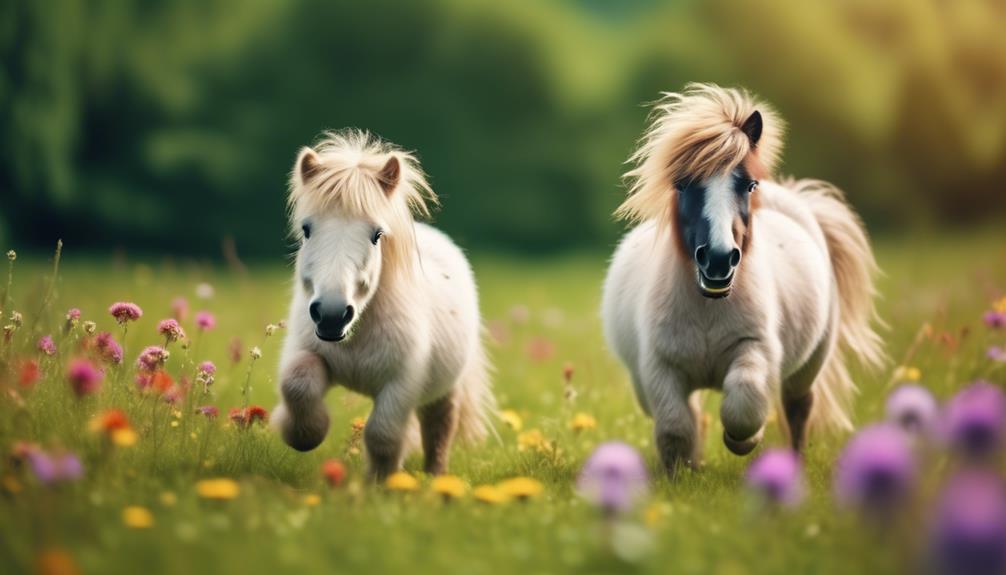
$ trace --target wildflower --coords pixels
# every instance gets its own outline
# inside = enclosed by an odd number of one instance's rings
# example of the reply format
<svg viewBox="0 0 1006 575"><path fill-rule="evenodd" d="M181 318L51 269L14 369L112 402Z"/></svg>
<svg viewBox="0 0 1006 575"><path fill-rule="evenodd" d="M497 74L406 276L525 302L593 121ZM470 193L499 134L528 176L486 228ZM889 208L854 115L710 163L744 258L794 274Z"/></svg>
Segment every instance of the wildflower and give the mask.
<svg viewBox="0 0 1006 575"><path fill-rule="evenodd" d="M775 449L764 452L750 467L746 475L746 481L749 488L763 498L766 503L788 507L795 507L802 501L805 491L800 461L794 452L787 449Z"/></svg>
<svg viewBox="0 0 1006 575"><path fill-rule="evenodd" d="M589 458L580 473L577 482L577 490L580 495L609 514L622 513L630 510L648 491L648 477L644 461L638 452L629 445L619 442L609 442L600 445Z"/></svg>
<svg viewBox="0 0 1006 575"><path fill-rule="evenodd" d="M104 374L88 360L84 359L75 359L70 364L67 370L67 377L75 393L80 397L91 394L97 391L100 387Z"/></svg>
<svg viewBox="0 0 1006 575"><path fill-rule="evenodd" d="M198 368L198 372L213 376L216 372L216 368L215 364L211 361L204 361L199 364Z"/></svg>
<svg viewBox="0 0 1006 575"><path fill-rule="evenodd" d="M491 485L483 485L475 488L472 492L473 496L477 501L491 505L495 505L505 503L508 499L507 495L498 488Z"/></svg>
<svg viewBox="0 0 1006 575"><path fill-rule="evenodd" d="M269 324L266 326L265 333L266 337L269 337L273 335L279 327L277 325L273 324Z"/></svg>
<svg viewBox="0 0 1006 575"><path fill-rule="evenodd" d="M243 345L239 337L233 337L228 344L228 352L232 363L236 364L241 361Z"/></svg>
<svg viewBox="0 0 1006 575"><path fill-rule="evenodd" d="M215 316L210 311L203 310L196 313L195 320L196 324L200 331L209 331L215 328L216 324Z"/></svg>
<svg viewBox="0 0 1006 575"><path fill-rule="evenodd" d="M992 310L1002 313L1006 313L1006 296L1004 296L999 299L993 302Z"/></svg>
<svg viewBox="0 0 1006 575"><path fill-rule="evenodd" d="M1006 326L1006 312L994 310L985 313L983 317L983 322L989 327L995 329L1000 329Z"/></svg>
<svg viewBox="0 0 1006 575"><path fill-rule="evenodd" d="M262 355L262 353L259 347L255 346L251 348L250 353L250 357L254 360L260 359Z"/></svg>
<svg viewBox="0 0 1006 575"><path fill-rule="evenodd" d="M115 340L111 333L107 332L101 332L95 338L95 346L102 359L109 363L116 365L121 364L123 357L123 349Z"/></svg>
<svg viewBox="0 0 1006 575"><path fill-rule="evenodd" d="M878 424L864 429L849 442L838 461L835 480L835 491L837 499L843 504L857 508L862 511L885 515L907 498L915 483L916 463L908 436L898 427L888 424Z"/></svg>
<svg viewBox="0 0 1006 575"><path fill-rule="evenodd" d="M129 322L138 320L143 314L142 309L134 303L128 302L116 302L109 307L109 312L116 320L120 325L124 325Z"/></svg>
<svg viewBox="0 0 1006 575"><path fill-rule="evenodd" d="M909 366L900 366L896 368L893 376L894 382L918 382L921 378L921 372L918 368Z"/></svg>
<svg viewBox="0 0 1006 575"><path fill-rule="evenodd" d="M265 423L268 422L268 411L260 406L253 405L246 408L232 408L229 412L229 418L240 428L247 428L257 422Z"/></svg>
<svg viewBox="0 0 1006 575"><path fill-rule="evenodd" d="M568 384L571 382L574 372L574 367L572 362L566 362L563 366L562 373L564 382Z"/></svg>
<svg viewBox="0 0 1006 575"><path fill-rule="evenodd" d="M997 387L987 382L979 381L961 391L951 400L946 409L943 424L944 438L952 448L969 457L982 458L1000 451L1006 441L1006 395Z"/></svg>
<svg viewBox="0 0 1006 575"><path fill-rule="evenodd" d="M194 413L200 414L211 420L216 418L219 414L219 409L215 406L209 405L201 406L196 408Z"/></svg>
<svg viewBox="0 0 1006 575"><path fill-rule="evenodd" d="M23 317L21 313L17 311L12 311L10 314L11 324L16 328L20 328L23 324Z"/></svg>
<svg viewBox="0 0 1006 575"><path fill-rule="evenodd" d="M346 469L342 462L336 459L329 459L324 461L321 467L322 475L327 483L332 487L337 487L341 485L345 479L346 473Z"/></svg>
<svg viewBox="0 0 1006 575"><path fill-rule="evenodd" d="M65 321L64 330L68 332L75 328L79 323L81 315L81 311L77 308L72 308L65 314Z"/></svg>
<svg viewBox="0 0 1006 575"><path fill-rule="evenodd" d="M51 336L47 335L39 339L37 343L37 349L46 355L51 356L55 355L57 350L54 342Z"/></svg>
<svg viewBox="0 0 1006 575"><path fill-rule="evenodd" d="M889 396L886 403L886 416L888 421L897 425L907 432L914 433L924 433L931 430L938 417L938 405L932 394L924 387L914 384L904 384L896 389Z"/></svg>
<svg viewBox="0 0 1006 575"><path fill-rule="evenodd" d="M540 449L546 442L545 438L541 431L537 429L533 429L520 433L517 438L518 448L519 451L524 451L530 449Z"/></svg>
<svg viewBox="0 0 1006 575"><path fill-rule="evenodd" d="M122 514L122 518L123 524L132 529L144 529L152 527L154 523L154 519L152 514L147 508L139 506L130 506L123 509Z"/></svg>
<svg viewBox="0 0 1006 575"><path fill-rule="evenodd" d="M158 346L148 346L143 351L138 358L136 364L138 369L144 370L149 372L153 372L164 365L170 354L165 348Z"/></svg>
<svg viewBox="0 0 1006 575"><path fill-rule="evenodd" d="M586 430L590 430L596 428L597 423L594 417L588 414L580 412L574 415L574 416L569 425L573 431L578 432Z"/></svg>
<svg viewBox="0 0 1006 575"><path fill-rule="evenodd" d="M16 252L13 250L8 250L6 254L8 260L12 262L16 260L17 256Z"/></svg>
<svg viewBox="0 0 1006 575"><path fill-rule="evenodd" d="M518 477L501 482L498 487L506 496L525 501L540 494L544 489L542 484L534 479L526 477Z"/></svg>
<svg viewBox="0 0 1006 575"><path fill-rule="evenodd" d="M171 305L173 318L180 322L185 320L187 318L189 310L189 302L183 297L180 296L173 299Z"/></svg>
<svg viewBox="0 0 1006 575"><path fill-rule="evenodd" d="M441 475L434 478L431 482L430 487L433 492L442 496L445 501L456 498L463 497L467 490L467 485L461 479L456 476L450 475Z"/></svg>
<svg viewBox="0 0 1006 575"><path fill-rule="evenodd" d="M204 282L197 285L195 291L197 296L201 299L209 299L213 297L215 291L212 285L208 283Z"/></svg>
<svg viewBox="0 0 1006 575"><path fill-rule="evenodd" d="M982 472L965 471L952 478L943 492L938 503L933 534L933 547L939 572L951 575L999 575L1006 572L1006 511L1006 496L1001 479L994 474Z"/></svg>
<svg viewBox="0 0 1006 575"><path fill-rule="evenodd" d="M1006 348L999 346L990 346L986 353L986 357L987 357L993 361L1000 362L1006 362Z"/></svg>
<svg viewBox="0 0 1006 575"><path fill-rule="evenodd" d="M400 471L389 475L385 481L385 485L389 490L396 491L410 492L418 489L419 483L417 479L408 473Z"/></svg>
<svg viewBox="0 0 1006 575"><path fill-rule="evenodd" d="M20 365L18 380L20 386L26 388L32 387L40 378L40 370L38 361L33 359L23 361Z"/></svg>
<svg viewBox="0 0 1006 575"><path fill-rule="evenodd" d="M316 506L321 503L321 499L319 495L311 493L313 494L308 494L304 496L303 501L305 505L312 506Z"/></svg>
<svg viewBox="0 0 1006 575"><path fill-rule="evenodd" d="M515 431L520 431L523 424L522 419L516 411L508 409L500 412L499 415L500 418L506 426Z"/></svg>
<svg viewBox="0 0 1006 575"><path fill-rule="evenodd" d="M158 325L158 331L166 340L166 342L174 342L185 338L185 334L184 331L177 320L168 318L161 321Z"/></svg>
<svg viewBox="0 0 1006 575"><path fill-rule="evenodd" d="M138 389L142 391L148 391L163 394L167 392L174 386L174 382L170 375L163 371L151 372L142 372L136 375L135 381Z"/></svg>
<svg viewBox="0 0 1006 575"><path fill-rule="evenodd" d="M56 548L50 548L40 552L36 558L35 563L35 572L39 575L78 575L82 572L70 553L62 549Z"/></svg>
<svg viewBox="0 0 1006 575"><path fill-rule="evenodd" d="M199 496L206 499L219 500L228 500L236 498L239 494L240 490L239 484L234 480L227 478L216 478L201 480L196 483L196 491Z"/></svg>
<svg viewBox="0 0 1006 575"><path fill-rule="evenodd" d="M97 325L94 321L88 321L83 322L82 326L85 333L89 335L93 335L96 331Z"/></svg>
<svg viewBox="0 0 1006 575"><path fill-rule="evenodd" d="M527 355L535 362L544 362L551 358L555 353L555 345L549 340L539 336L531 339L528 343L525 350Z"/></svg>
<svg viewBox="0 0 1006 575"><path fill-rule="evenodd" d="M83 467L78 457L69 453L58 455L50 455L38 449L33 449L27 453L26 457L34 474L39 481L46 485L52 485L78 480L83 474Z"/></svg>

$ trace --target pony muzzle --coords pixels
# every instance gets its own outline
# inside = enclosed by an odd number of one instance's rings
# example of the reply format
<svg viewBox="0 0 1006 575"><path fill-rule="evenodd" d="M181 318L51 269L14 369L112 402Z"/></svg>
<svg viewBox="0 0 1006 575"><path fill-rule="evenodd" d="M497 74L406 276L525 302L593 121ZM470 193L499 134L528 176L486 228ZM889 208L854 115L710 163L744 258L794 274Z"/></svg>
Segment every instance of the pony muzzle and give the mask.
<svg viewBox="0 0 1006 575"><path fill-rule="evenodd" d="M696 273L697 281L700 292L704 297L714 299L724 298L730 295L735 271L731 269L729 273L726 277L721 279L708 277L701 269L696 268Z"/></svg>
<svg viewBox="0 0 1006 575"><path fill-rule="evenodd" d="M309 313L312 320L315 324L315 335L321 340L327 342L338 342L345 339L349 331L349 327L355 317L355 308L351 305L338 303L326 304L321 300L314 300L309 307Z"/></svg>

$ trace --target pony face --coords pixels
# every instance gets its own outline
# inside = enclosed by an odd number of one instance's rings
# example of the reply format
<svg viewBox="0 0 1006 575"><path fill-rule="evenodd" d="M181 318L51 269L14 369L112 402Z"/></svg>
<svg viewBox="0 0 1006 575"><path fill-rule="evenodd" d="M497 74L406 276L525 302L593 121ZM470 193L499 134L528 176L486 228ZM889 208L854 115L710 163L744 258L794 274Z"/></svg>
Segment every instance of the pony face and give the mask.
<svg viewBox="0 0 1006 575"><path fill-rule="evenodd" d="M301 224L301 242L297 259L297 272L300 286L308 300L308 313L315 326L315 335L323 341L338 342L348 338L354 324L366 308L377 289L382 269L382 239L386 233L384 224L370 219L338 213L306 217Z"/></svg>

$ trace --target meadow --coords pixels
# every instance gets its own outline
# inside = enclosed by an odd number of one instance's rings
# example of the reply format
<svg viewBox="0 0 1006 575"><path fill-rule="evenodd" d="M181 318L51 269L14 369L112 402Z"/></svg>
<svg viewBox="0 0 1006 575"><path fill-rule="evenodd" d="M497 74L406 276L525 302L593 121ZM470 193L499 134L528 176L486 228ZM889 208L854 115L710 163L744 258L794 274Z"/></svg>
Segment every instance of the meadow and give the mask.
<svg viewBox="0 0 1006 575"><path fill-rule="evenodd" d="M479 446L455 446L450 471L472 489L523 476L541 483L542 492L501 502L481 501L468 490L456 497L433 492L416 455L405 466L419 482L414 491L367 484L358 426L369 410L369 401L336 388L327 398L333 424L327 441L306 455L290 449L262 423L236 423L227 413L248 403L271 410L276 402L276 369L291 278L284 263L225 266L186 260L81 255L65 245L56 275L43 254L22 255L13 264L12 290L3 321L16 309L24 322L0 348L0 451L0 572L93 573L272 572L521 573L605 572L754 574L918 572L925 561L929 528L927 500L949 463L937 453L920 481L916 499L887 524L869 523L836 503L831 490L835 461L849 436L813 436L804 460L808 494L802 506L787 510L765 508L744 488L744 472L753 457L735 458L722 446L715 394L704 401L709 420L704 467L669 481L660 470L651 439L652 425L639 411L623 370L605 348L597 310L607 253L580 253L537 260L473 253L495 369L494 390L505 416L495 421L499 437ZM892 361L882 373L854 372L862 391L855 410L860 425L884 418L884 400L900 379L917 379L942 400L976 379L1006 384L1006 364L986 356L990 346L1005 344L1006 332L983 324L983 315L1006 290L1006 246L1001 230L879 239L881 314L890 326L883 332ZM615 525L575 492L576 476L595 446L611 439L623 440L643 453L653 482L649 497ZM122 366L106 368L100 391L77 396L67 382L66 366L78 354L88 320L114 336L124 349ZM141 392L134 381L136 358L147 345L164 345L157 322L178 315L188 341L170 343L164 380ZM75 453L83 470L63 480L36 477L22 457L27 442L51 454ZM144 314L125 331L107 311L115 301L136 302ZM204 359L217 367L207 394L194 375ZM201 331L194 319L201 310L212 312L216 326ZM129 424L111 425L103 416L121 409ZM37 350L39 337L52 334L53 355ZM26 360L37 360L38 375L23 381ZM782 438L773 424L764 445L779 446ZM75 325L66 326L70 308L82 310ZM344 478L332 474L331 459L344 465ZM196 410L203 405L220 409L217 418ZM188 394L178 392L184 376L192 385Z"/></svg>

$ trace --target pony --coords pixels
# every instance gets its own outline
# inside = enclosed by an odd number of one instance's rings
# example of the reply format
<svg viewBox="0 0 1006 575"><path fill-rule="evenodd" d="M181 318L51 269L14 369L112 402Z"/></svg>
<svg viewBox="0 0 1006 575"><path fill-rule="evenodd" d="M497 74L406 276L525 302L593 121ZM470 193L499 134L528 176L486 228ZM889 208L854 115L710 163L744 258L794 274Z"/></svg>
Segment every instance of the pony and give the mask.
<svg viewBox="0 0 1006 575"><path fill-rule="evenodd" d="M736 455L747 455L760 443L771 408L781 410L782 431L795 451L803 450L809 426L851 430L850 402L857 389L846 366L850 354L872 368L885 361L882 343L873 326L880 323L874 304L877 266L863 225L838 188L822 181L772 179L782 146L783 123L771 108L745 91L708 84L689 84L682 93L667 93L655 104L647 131L630 159L628 196L614 214L636 224L618 244L604 282L601 312L607 341L629 373L639 405L654 422L655 442L663 465L671 476L682 464L695 467L701 463L702 426L700 389L722 390L720 412L725 446Z"/></svg>
<svg viewBox="0 0 1006 575"><path fill-rule="evenodd" d="M427 474L441 474L447 470L450 445L456 434L471 441L484 438L494 406L475 281L466 256L446 235L414 218L430 216L429 206L439 204L415 156L362 130L327 131L314 147L301 148L289 180L289 219L292 233L298 242L292 298L279 370L280 403L274 411L273 422L286 444L301 452L314 449L326 438L330 419L322 399L329 388L337 384L372 398L374 403L363 432L369 475L378 480L400 469L411 446L417 418Z"/></svg>

